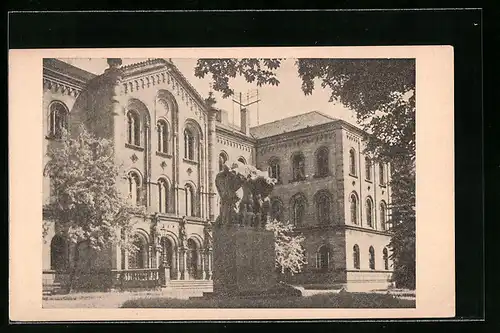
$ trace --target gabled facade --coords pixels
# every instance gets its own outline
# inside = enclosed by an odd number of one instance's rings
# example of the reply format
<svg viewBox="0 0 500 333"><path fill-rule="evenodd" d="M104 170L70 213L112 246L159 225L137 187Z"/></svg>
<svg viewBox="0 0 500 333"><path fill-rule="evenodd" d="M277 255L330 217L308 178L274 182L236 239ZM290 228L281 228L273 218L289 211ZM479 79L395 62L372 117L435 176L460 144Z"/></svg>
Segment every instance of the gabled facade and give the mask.
<svg viewBox="0 0 500 333"><path fill-rule="evenodd" d="M158 268L163 263L169 264L169 280L210 280L212 275L212 252L207 236L207 221L214 221L219 211L219 202L215 188L215 176L224 161L238 161L255 165L279 179L279 185L275 188L273 205L275 217L296 224L296 229L306 236L305 251L309 262L302 273L291 278L303 284L334 284L356 286L387 286L391 271L390 262L385 254L390 235L385 225L390 197L388 166L370 165L363 155L362 132L348 123L314 112L250 128L246 109L241 111L241 125L236 127L228 122L226 111L209 107L172 62L166 59L151 59L128 66L121 66L121 59L108 59L109 68L97 76L55 59L44 59L43 93L45 152L49 146L58 144L57 139L62 126L76 134L81 124L102 137L110 139L115 147L115 162L123 166L122 189L135 203L146 206L148 217L137 222L135 241L140 250L137 254L130 255L112 247L95 254L84 245L70 246L58 235L58 227L52 224L43 249L44 283L64 282L69 271L77 269L80 277L79 286L112 287L118 278L142 286L158 278ZM44 179L44 201L50 200L50 179ZM75 264L69 259L77 253L79 259Z"/></svg>

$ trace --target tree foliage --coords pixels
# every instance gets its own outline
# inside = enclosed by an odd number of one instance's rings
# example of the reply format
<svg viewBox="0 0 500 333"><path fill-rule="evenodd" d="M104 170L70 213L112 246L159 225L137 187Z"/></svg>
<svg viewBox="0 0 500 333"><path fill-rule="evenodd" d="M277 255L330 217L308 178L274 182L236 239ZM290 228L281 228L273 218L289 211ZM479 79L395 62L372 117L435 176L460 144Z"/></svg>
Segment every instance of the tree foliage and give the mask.
<svg viewBox="0 0 500 333"><path fill-rule="evenodd" d="M50 220L56 223L63 236L75 244L86 240L93 250L101 250L112 242L130 250L134 250L131 242L132 220L133 216L144 214L143 208L134 205L118 190L117 183L121 176L118 166L114 163L112 143L108 140L96 137L82 127L80 134L75 138L71 138L65 131L61 140L56 147L51 147L48 152L49 161L44 170L46 176L50 177L52 190L51 202L44 206Z"/></svg>
<svg viewBox="0 0 500 333"><path fill-rule="evenodd" d="M275 255L276 267L283 273L295 274L301 272L302 268L306 262L305 255L302 246L304 239L302 235L298 234L293 231L293 225L274 220L266 224L266 229L274 232L275 240Z"/></svg>
<svg viewBox="0 0 500 333"><path fill-rule="evenodd" d="M302 81L302 92L307 95L312 93L318 83L324 89L330 89L330 102L339 102L354 111L358 122L366 133L366 153L372 156L374 160L391 162L391 174L392 202L390 222L392 226L393 234L390 245L395 266L395 278L398 285L408 287L414 286L415 276L415 65L414 59L310 59L304 58L296 60L297 75ZM199 59L195 68L195 76L202 78L209 74L214 82L213 89L222 93L223 97L231 96L234 92L230 87L230 79L239 75L245 77L248 82L256 82L259 87L266 84L279 85L278 70L282 63L281 59L258 59Z"/></svg>

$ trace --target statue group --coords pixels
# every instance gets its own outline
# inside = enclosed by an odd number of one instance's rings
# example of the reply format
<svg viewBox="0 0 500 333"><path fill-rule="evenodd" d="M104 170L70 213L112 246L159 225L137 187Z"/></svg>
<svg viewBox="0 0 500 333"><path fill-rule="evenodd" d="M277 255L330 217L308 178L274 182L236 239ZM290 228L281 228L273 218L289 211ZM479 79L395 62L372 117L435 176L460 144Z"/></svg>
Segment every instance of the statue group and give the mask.
<svg viewBox="0 0 500 333"><path fill-rule="evenodd" d="M269 177L266 172L261 171L254 167L240 162L235 162L230 165L225 163L222 171L218 173L215 180L217 190L221 199L220 214L216 221L216 225L235 225L248 226L258 228L264 228L270 217L270 195L277 181L273 178Z"/></svg>

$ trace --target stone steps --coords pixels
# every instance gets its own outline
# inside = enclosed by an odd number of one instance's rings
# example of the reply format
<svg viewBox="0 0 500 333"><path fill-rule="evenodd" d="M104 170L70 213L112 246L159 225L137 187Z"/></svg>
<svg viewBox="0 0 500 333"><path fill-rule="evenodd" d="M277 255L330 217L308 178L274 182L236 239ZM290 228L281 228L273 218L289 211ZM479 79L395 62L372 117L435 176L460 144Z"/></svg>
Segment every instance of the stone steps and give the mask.
<svg viewBox="0 0 500 333"><path fill-rule="evenodd" d="M206 289L208 290L213 288L213 281L207 280L171 280L168 285L169 288L178 289Z"/></svg>

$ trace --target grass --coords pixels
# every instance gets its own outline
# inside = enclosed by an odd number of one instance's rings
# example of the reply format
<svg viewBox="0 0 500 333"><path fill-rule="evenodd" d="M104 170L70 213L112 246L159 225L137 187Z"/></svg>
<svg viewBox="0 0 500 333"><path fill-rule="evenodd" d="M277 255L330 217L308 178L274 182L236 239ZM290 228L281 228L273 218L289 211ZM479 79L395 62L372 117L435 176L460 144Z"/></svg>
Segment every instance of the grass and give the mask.
<svg viewBox="0 0 500 333"><path fill-rule="evenodd" d="M144 298L139 298L126 301L122 304L121 308L415 308L415 300L399 299L390 295L369 293L349 293L325 293L302 297L289 297L269 299L264 298L256 299L223 298L203 299L195 299L183 300L164 297Z"/></svg>

